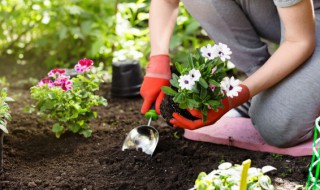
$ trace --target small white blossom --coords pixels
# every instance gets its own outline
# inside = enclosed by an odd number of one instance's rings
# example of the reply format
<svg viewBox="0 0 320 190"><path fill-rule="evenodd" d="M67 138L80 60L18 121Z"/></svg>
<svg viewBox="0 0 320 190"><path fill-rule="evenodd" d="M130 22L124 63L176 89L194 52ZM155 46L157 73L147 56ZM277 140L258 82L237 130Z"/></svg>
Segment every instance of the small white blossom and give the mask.
<svg viewBox="0 0 320 190"><path fill-rule="evenodd" d="M230 60L230 56L232 53L230 49L230 48L227 47L227 45L220 43L218 45L214 45L213 47L213 51L214 53L212 54L219 56L222 61Z"/></svg>
<svg viewBox="0 0 320 190"><path fill-rule="evenodd" d="M192 78L195 82L198 81L199 81L199 80L201 76L201 75L200 71L196 69L193 69L189 71L189 75L191 79Z"/></svg>
<svg viewBox="0 0 320 190"><path fill-rule="evenodd" d="M219 170L226 170L232 167L232 164L228 162L227 162L220 164L218 167Z"/></svg>
<svg viewBox="0 0 320 190"><path fill-rule="evenodd" d="M206 58L210 60L216 58L218 55L216 51L215 50L214 46L212 46L209 44L206 46L201 47L200 52L201 50L201 55Z"/></svg>
<svg viewBox="0 0 320 190"><path fill-rule="evenodd" d="M231 78L227 77L224 78L221 82L221 89L226 93L227 97L234 98L232 97L238 96L238 91L239 93L242 89L242 87L238 85L240 85L240 80L236 79L232 76Z"/></svg>
<svg viewBox="0 0 320 190"><path fill-rule="evenodd" d="M183 75L181 76L180 76L179 80L178 80L180 88L183 89L191 90L193 86L195 83L195 81L188 75Z"/></svg>

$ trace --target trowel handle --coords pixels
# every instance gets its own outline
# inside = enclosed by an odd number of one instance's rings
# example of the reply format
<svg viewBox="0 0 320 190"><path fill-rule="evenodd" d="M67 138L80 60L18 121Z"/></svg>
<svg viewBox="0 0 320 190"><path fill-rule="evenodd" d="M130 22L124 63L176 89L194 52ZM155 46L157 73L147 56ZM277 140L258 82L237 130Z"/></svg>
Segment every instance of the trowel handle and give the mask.
<svg viewBox="0 0 320 190"><path fill-rule="evenodd" d="M158 118L158 114L156 112L155 107L155 103L153 103L150 109L146 114L145 112L145 117L149 119L151 118L153 120L157 120Z"/></svg>

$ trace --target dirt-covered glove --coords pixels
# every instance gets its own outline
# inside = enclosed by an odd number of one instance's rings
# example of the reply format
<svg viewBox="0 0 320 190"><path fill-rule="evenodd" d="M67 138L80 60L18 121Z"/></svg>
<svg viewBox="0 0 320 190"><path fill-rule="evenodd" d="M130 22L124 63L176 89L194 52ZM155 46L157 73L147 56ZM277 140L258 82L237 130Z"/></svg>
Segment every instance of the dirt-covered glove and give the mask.
<svg viewBox="0 0 320 190"><path fill-rule="evenodd" d="M203 116L200 110L188 110L192 116L199 118L199 119L194 120L190 120L182 116L177 113L173 113L173 117L170 121L171 124L175 127L177 127L192 130L215 123L218 120L226 113L231 109L236 107L248 101L250 97L250 93L247 87L247 86L240 84L239 86L242 88L240 92L238 92L238 96L234 96L233 98L227 97L222 100L223 107L220 107L217 111L210 109L208 110L207 115L207 119L205 123L202 121Z"/></svg>
<svg viewBox="0 0 320 190"><path fill-rule="evenodd" d="M144 101L141 108L141 113L144 114L148 111L154 102L155 102L156 113L160 114L160 105L165 95L161 90L162 85L163 86L169 86L170 84L171 75L170 64L170 59L169 55L154 55L149 58L149 62L146 70L146 74L143 81L142 85L140 89L140 93L144 100Z"/></svg>

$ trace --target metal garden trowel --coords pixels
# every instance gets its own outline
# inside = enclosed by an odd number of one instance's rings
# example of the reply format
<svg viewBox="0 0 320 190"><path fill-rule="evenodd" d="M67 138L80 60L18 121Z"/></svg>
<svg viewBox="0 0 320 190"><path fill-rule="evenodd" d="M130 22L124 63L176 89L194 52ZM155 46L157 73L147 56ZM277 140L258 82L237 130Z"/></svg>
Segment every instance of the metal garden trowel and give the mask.
<svg viewBox="0 0 320 190"><path fill-rule="evenodd" d="M153 105L151 109L145 114L146 118L149 118L148 123L149 124L136 127L131 130L125 139L122 148L122 152L126 149L134 149L138 150L140 149L145 153L152 156L155 150L159 140L159 133L157 129L150 125L152 120L157 120L158 116L155 110Z"/></svg>

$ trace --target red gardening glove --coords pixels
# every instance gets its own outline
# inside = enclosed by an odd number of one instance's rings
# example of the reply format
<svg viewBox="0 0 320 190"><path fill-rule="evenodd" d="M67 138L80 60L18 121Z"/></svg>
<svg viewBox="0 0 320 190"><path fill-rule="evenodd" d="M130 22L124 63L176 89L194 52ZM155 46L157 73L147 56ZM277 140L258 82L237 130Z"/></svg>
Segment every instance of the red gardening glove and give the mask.
<svg viewBox="0 0 320 190"><path fill-rule="evenodd" d="M208 110L207 116L207 120L204 124L202 118L203 117L201 111L197 110L188 110L192 116L199 118L200 119L192 120L186 119L186 118L182 116L177 113L173 113L173 117L170 121L171 124L175 127L176 127L193 130L205 126L215 123L218 120L226 113L231 109L236 107L248 101L250 97L250 93L247 87L247 86L241 84L238 86L242 86L242 91L238 92L238 96L235 96L232 98L227 97L222 100L223 107L218 109L218 111L212 110L213 109Z"/></svg>
<svg viewBox="0 0 320 190"><path fill-rule="evenodd" d="M160 113L160 105L165 95L161 90L162 85L163 86L169 86L170 84L171 75L170 64L170 57L167 55L154 55L156 56L151 56L149 59L149 63L146 70L146 74L144 78L144 80L140 89L140 93L144 100L144 101L141 108L141 113L144 114L149 111L150 108L155 101L156 111L159 115Z"/></svg>

